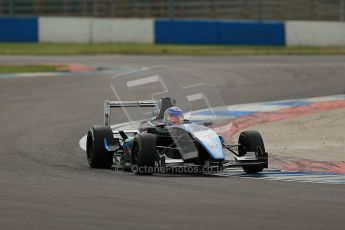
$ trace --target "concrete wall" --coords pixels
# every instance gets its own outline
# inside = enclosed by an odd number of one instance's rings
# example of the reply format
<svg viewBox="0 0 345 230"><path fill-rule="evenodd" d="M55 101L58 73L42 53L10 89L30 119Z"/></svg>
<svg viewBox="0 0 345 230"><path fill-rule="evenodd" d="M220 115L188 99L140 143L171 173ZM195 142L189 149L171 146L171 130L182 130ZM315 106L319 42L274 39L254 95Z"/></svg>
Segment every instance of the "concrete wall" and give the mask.
<svg viewBox="0 0 345 230"><path fill-rule="evenodd" d="M65 42L86 43L92 41L91 32L91 19L87 18L82 18L50 17L39 17L39 42Z"/></svg>
<svg viewBox="0 0 345 230"><path fill-rule="evenodd" d="M286 45L289 46L345 46L345 22L322 22L300 21L287 21L285 26L286 32Z"/></svg>
<svg viewBox="0 0 345 230"><path fill-rule="evenodd" d="M39 17L39 42L73 42L77 43L100 42L128 42L149 43L153 43L154 38L153 27L153 19L109 19L87 18L75 18L43 17Z"/></svg>
<svg viewBox="0 0 345 230"><path fill-rule="evenodd" d="M150 43L154 43L154 36L153 19L92 19L92 42L127 42Z"/></svg>

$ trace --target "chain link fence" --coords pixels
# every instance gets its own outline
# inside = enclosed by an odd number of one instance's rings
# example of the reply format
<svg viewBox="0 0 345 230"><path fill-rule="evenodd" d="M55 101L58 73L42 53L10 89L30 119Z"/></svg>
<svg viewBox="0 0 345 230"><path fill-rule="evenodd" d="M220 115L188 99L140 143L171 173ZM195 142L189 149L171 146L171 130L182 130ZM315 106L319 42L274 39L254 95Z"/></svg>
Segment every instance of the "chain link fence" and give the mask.
<svg viewBox="0 0 345 230"><path fill-rule="evenodd" d="M273 20L312 20L335 21L345 21L345 0L186 0L102 0L0 0L0 16L72 16L105 17L118 17L125 18L129 17L144 18L193 18L236 19Z"/></svg>

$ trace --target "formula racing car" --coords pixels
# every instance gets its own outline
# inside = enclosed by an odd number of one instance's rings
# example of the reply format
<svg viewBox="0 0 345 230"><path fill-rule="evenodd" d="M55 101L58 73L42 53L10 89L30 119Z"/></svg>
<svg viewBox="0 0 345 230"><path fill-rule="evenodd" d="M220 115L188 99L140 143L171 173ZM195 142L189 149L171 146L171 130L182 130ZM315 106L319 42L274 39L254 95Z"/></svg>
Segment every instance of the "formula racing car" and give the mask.
<svg viewBox="0 0 345 230"><path fill-rule="evenodd" d="M180 173L184 171L179 169L191 169L200 172L211 172L230 167L242 167L245 172L249 174L261 172L263 169L268 167L268 155L265 151L264 142L259 132L255 131L245 131L239 134L238 144L228 145L224 144L223 138L210 128L211 122L192 122L186 119L182 124L174 125L166 125L163 121L165 111L169 108L175 106L176 102L173 98L166 97L156 101L105 101L104 126L94 126L88 131L86 145L86 149L88 164L93 168L108 168L115 167L133 171L139 175L152 175L158 169L169 169L165 172L170 172L178 168ZM148 120L141 122L138 130L131 130L113 129L110 125L111 109L117 107L150 107L154 108L152 113ZM225 159L225 152L229 152L233 155L232 159Z"/></svg>

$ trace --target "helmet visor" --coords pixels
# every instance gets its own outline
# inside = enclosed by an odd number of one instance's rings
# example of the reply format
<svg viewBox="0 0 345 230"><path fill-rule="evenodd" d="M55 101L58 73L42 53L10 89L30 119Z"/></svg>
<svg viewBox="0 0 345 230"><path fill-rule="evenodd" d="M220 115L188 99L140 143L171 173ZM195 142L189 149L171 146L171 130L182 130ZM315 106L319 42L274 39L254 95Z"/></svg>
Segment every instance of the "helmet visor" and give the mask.
<svg viewBox="0 0 345 230"><path fill-rule="evenodd" d="M167 120L177 124L181 124L185 121L184 120L183 116L168 115L167 118Z"/></svg>

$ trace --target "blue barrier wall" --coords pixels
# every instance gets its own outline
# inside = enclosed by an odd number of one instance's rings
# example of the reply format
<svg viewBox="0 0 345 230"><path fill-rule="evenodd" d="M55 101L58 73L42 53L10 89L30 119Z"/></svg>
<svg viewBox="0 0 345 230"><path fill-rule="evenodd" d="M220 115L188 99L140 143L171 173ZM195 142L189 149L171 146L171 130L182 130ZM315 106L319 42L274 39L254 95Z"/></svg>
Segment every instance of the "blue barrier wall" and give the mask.
<svg viewBox="0 0 345 230"><path fill-rule="evenodd" d="M219 28L219 44L247 45L285 45L285 30L284 23L280 22L231 22L221 21Z"/></svg>
<svg viewBox="0 0 345 230"><path fill-rule="evenodd" d="M158 19L154 21L154 35L155 43L188 44L215 44L238 45L285 45L285 22L272 22L220 20L180 20ZM38 18L34 17L0 17L0 42L38 42L39 38ZM127 28L128 31L133 30L133 28Z"/></svg>
<svg viewBox="0 0 345 230"><path fill-rule="evenodd" d="M0 17L0 42L37 42L38 40L38 19L35 17L25 17L21 18L7 17Z"/></svg>
<svg viewBox="0 0 345 230"><path fill-rule="evenodd" d="M208 20L155 20L155 43L187 44L218 44L241 45L285 45L285 27L283 22L266 22L244 21L230 21Z"/></svg>
<svg viewBox="0 0 345 230"><path fill-rule="evenodd" d="M184 44L216 44L219 42L218 27L219 25L217 21L211 20L156 20L154 25L155 37L155 43L161 43Z"/></svg>

